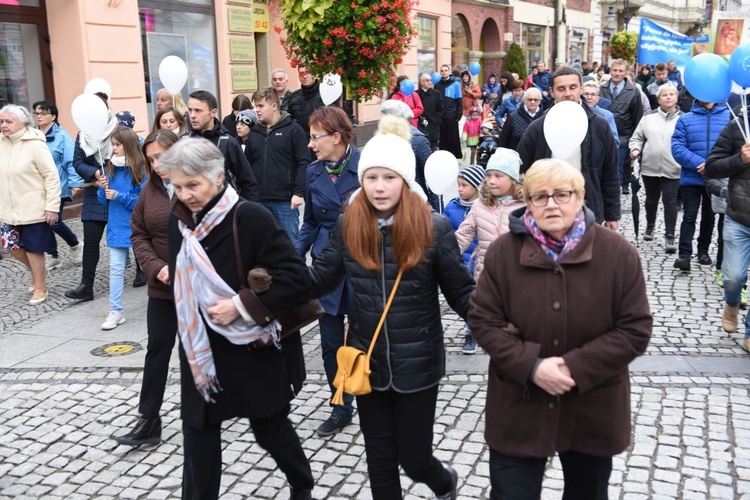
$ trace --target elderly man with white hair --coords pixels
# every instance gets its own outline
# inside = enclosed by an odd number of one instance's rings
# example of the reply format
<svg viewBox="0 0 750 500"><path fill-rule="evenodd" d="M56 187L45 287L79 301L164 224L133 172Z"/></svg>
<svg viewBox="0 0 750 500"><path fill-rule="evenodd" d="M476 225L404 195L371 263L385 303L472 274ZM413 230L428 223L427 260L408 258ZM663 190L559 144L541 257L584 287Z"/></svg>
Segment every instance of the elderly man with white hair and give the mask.
<svg viewBox="0 0 750 500"><path fill-rule="evenodd" d="M518 143L531 122L542 116L541 106L542 94L540 90L536 87L531 87L523 93L523 104L518 107L516 111L509 115L504 124L500 135L499 146L500 147L516 150Z"/></svg>
<svg viewBox="0 0 750 500"><path fill-rule="evenodd" d="M613 132L618 149L619 148L620 142L616 124L613 113L598 106L598 104L601 98L599 92L599 85L592 81L583 82L583 97L585 98L586 102L593 111L606 119Z"/></svg>
<svg viewBox="0 0 750 500"><path fill-rule="evenodd" d="M271 75L271 85L277 93L280 102L279 109L282 111L288 111L288 98L292 93L288 88L288 76L285 70L281 68L275 68Z"/></svg>

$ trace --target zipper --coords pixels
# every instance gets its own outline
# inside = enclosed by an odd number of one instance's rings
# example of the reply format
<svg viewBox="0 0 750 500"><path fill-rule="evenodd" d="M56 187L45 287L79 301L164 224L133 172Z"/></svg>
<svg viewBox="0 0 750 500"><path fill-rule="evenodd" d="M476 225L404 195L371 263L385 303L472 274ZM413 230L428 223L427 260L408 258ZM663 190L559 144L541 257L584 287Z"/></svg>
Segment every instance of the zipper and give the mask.
<svg viewBox="0 0 750 500"><path fill-rule="evenodd" d="M383 307L384 309L387 303L385 271L386 270L385 251L385 230L381 228L381 271L382 299ZM389 380L388 387L392 386L392 369L390 361L390 345L387 324L387 317L386 317L382 327L385 340L386 340L386 361L388 366Z"/></svg>

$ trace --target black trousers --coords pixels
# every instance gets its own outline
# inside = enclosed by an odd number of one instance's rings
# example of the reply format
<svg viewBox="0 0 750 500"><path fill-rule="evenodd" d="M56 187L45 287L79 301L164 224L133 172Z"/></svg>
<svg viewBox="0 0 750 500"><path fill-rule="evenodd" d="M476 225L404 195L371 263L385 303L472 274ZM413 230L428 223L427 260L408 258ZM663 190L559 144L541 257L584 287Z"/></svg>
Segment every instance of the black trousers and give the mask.
<svg viewBox="0 0 750 500"><path fill-rule="evenodd" d="M718 271L722 268L723 256L723 229L725 217L724 212L719 215L717 226L718 231L717 248L717 254L715 262L715 266Z"/></svg>
<svg viewBox="0 0 750 500"><path fill-rule="evenodd" d="M452 153L458 159L462 158L461 143L458 126L458 121L444 118L441 122L440 127L440 149L448 151Z"/></svg>
<svg viewBox="0 0 750 500"><path fill-rule="evenodd" d="M222 463L221 440L221 425L208 426L201 430L194 429L183 422L183 437L184 455L182 500L213 500L219 497ZM312 490L314 482L309 462L303 451L300 440L288 418L290 408L288 406L280 412L267 418L250 420L251 427L257 443L268 452L276 462L280 470L285 474L292 489L299 490Z"/></svg>
<svg viewBox="0 0 750 500"><path fill-rule="evenodd" d="M172 351L174 347L177 334L177 318L174 302L170 300L157 299L149 297L148 301L147 318L148 341L140 399L139 411L145 419L154 419L158 418L163 399L168 375L169 363Z"/></svg>
<svg viewBox="0 0 750 500"><path fill-rule="evenodd" d="M678 211L677 200L677 191L679 187L679 179L670 179L663 177L655 177L642 175L642 178L645 188L646 197L645 206L647 226L654 227L655 225L660 197L664 207L665 235L674 236Z"/></svg>
<svg viewBox="0 0 750 500"><path fill-rule="evenodd" d="M540 498L547 458L522 458L505 455L490 449L490 469L491 489L490 500L536 500ZM607 500L609 480L612 468L612 457L598 457L574 451L559 453L563 470L564 482L563 500Z"/></svg>
<svg viewBox="0 0 750 500"><path fill-rule="evenodd" d="M715 218L711 206L710 198L704 186L682 186L683 216L680 230L678 252L680 258L690 258L692 254L692 243L699 210L701 211L701 219L697 244L697 255L708 254L715 222Z"/></svg>
<svg viewBox="0 0 750 500"><path fill-rule="evenodd" d="M392 391L374 391L369 395L357 397L361 429L364 436L366 456L373 500L401 500L402 492L399 473L399 464L413 481L424 483L438 495L443 495L449 492L452 487L452 476L432 454L433 428L438 390L438 385L423 391L407 394L403 394Z"/></svg>
<svg viewBox="0 0 750 500"><path fill-rule="evenodd" d="M82 261L82 283L89 286L93 287L96 273L96 269L100 258L100 243L106 228L106 222L102 221L83 221L84 243Z"/></svg>

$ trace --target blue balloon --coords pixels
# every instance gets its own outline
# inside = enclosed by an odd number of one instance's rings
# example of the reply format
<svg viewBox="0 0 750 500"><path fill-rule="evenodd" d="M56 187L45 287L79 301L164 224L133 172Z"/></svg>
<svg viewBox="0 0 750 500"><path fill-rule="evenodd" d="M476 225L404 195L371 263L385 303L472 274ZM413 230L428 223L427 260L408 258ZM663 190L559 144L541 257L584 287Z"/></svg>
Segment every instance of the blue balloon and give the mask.
<svg viewBox="0 0 750 500"><path fill-rule="evenodd" d="M432 79L433 85L436 85L442 78L439 72L434 72L432 75Z"/></svg>
<svg viewBox="0 0 750 500"><path fill-rule="evenodd" d="M413 93L415 89L415 85L411 80L407 79L402 81L400 85L400 89L402 93L404 96L408 96L412 94Z"/></svg>
<svg viewBox="0 0 750 500"><path fill-rule="evenodd" d="M745 88L750 87L750 43L746 43L735 48L729 60L729 74L732 80L741 87Z"/></svg>
<svg viewBox="0 0 750 500"><path fill-rule="evenodd" d="M469 70L471 74L471 75L475 76L479 74L481 70L481 66L479 63L475 62L469 66Z"/></svg>
<svg viewBox="0 0 750 500"><path fill-rule="evenodd" d="M692 58L688 63L685 69L684 80L688 90L695 98L701 101L716 103L725 101L731 92L731 80L729 72L729 65L723 58L715 54L707 53L703 53Z"/></svg>

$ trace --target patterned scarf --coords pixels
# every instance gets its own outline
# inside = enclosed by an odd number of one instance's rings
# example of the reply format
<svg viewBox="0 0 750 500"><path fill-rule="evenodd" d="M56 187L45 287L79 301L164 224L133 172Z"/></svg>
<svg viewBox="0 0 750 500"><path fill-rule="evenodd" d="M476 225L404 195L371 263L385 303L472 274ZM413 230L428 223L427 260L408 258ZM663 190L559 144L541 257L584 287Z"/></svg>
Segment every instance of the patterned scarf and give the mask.
<svg viewBox="0 0 750 500"><path fill-rule="evenodd" d="M232 298L236 293L217 273L200 243L212 230L222 222L236 204L239 198L235 190L229 185L218 203L206 213L193 231L182 221L177 222L179 229L183 236L183 243L177 257L176 263L174 289L179 335L198 391L207 402L214 402L210 395L222 390L218 380L206 327L207 322L212 330L222 335L234 345L245 345L260 339L272 339L278 347L280 325L275 321L264 327L250 324L240 317L228 326L222 326L212 323L207 310L219 300Z"/></svg>
<svg viewBox="0 0 750 500"><path fill-rule="evenodd" d="M344 155L336 162L323 161L324 166L332 181L335 184L338 179L340 175L346 167L351 157L352 148L348 145Z"/></svg>
<svg viewBox="0 0 750 500"><path fill-rule="evenodd" d="M583 208L576 215L572 225L567 234L559 241L554 239L542 231L538 226L531 212L527 210L524 216L524 223L526 227L545 253L551 257L556 263L565 255L571 252L580 242L586 230Z"/></svg>

